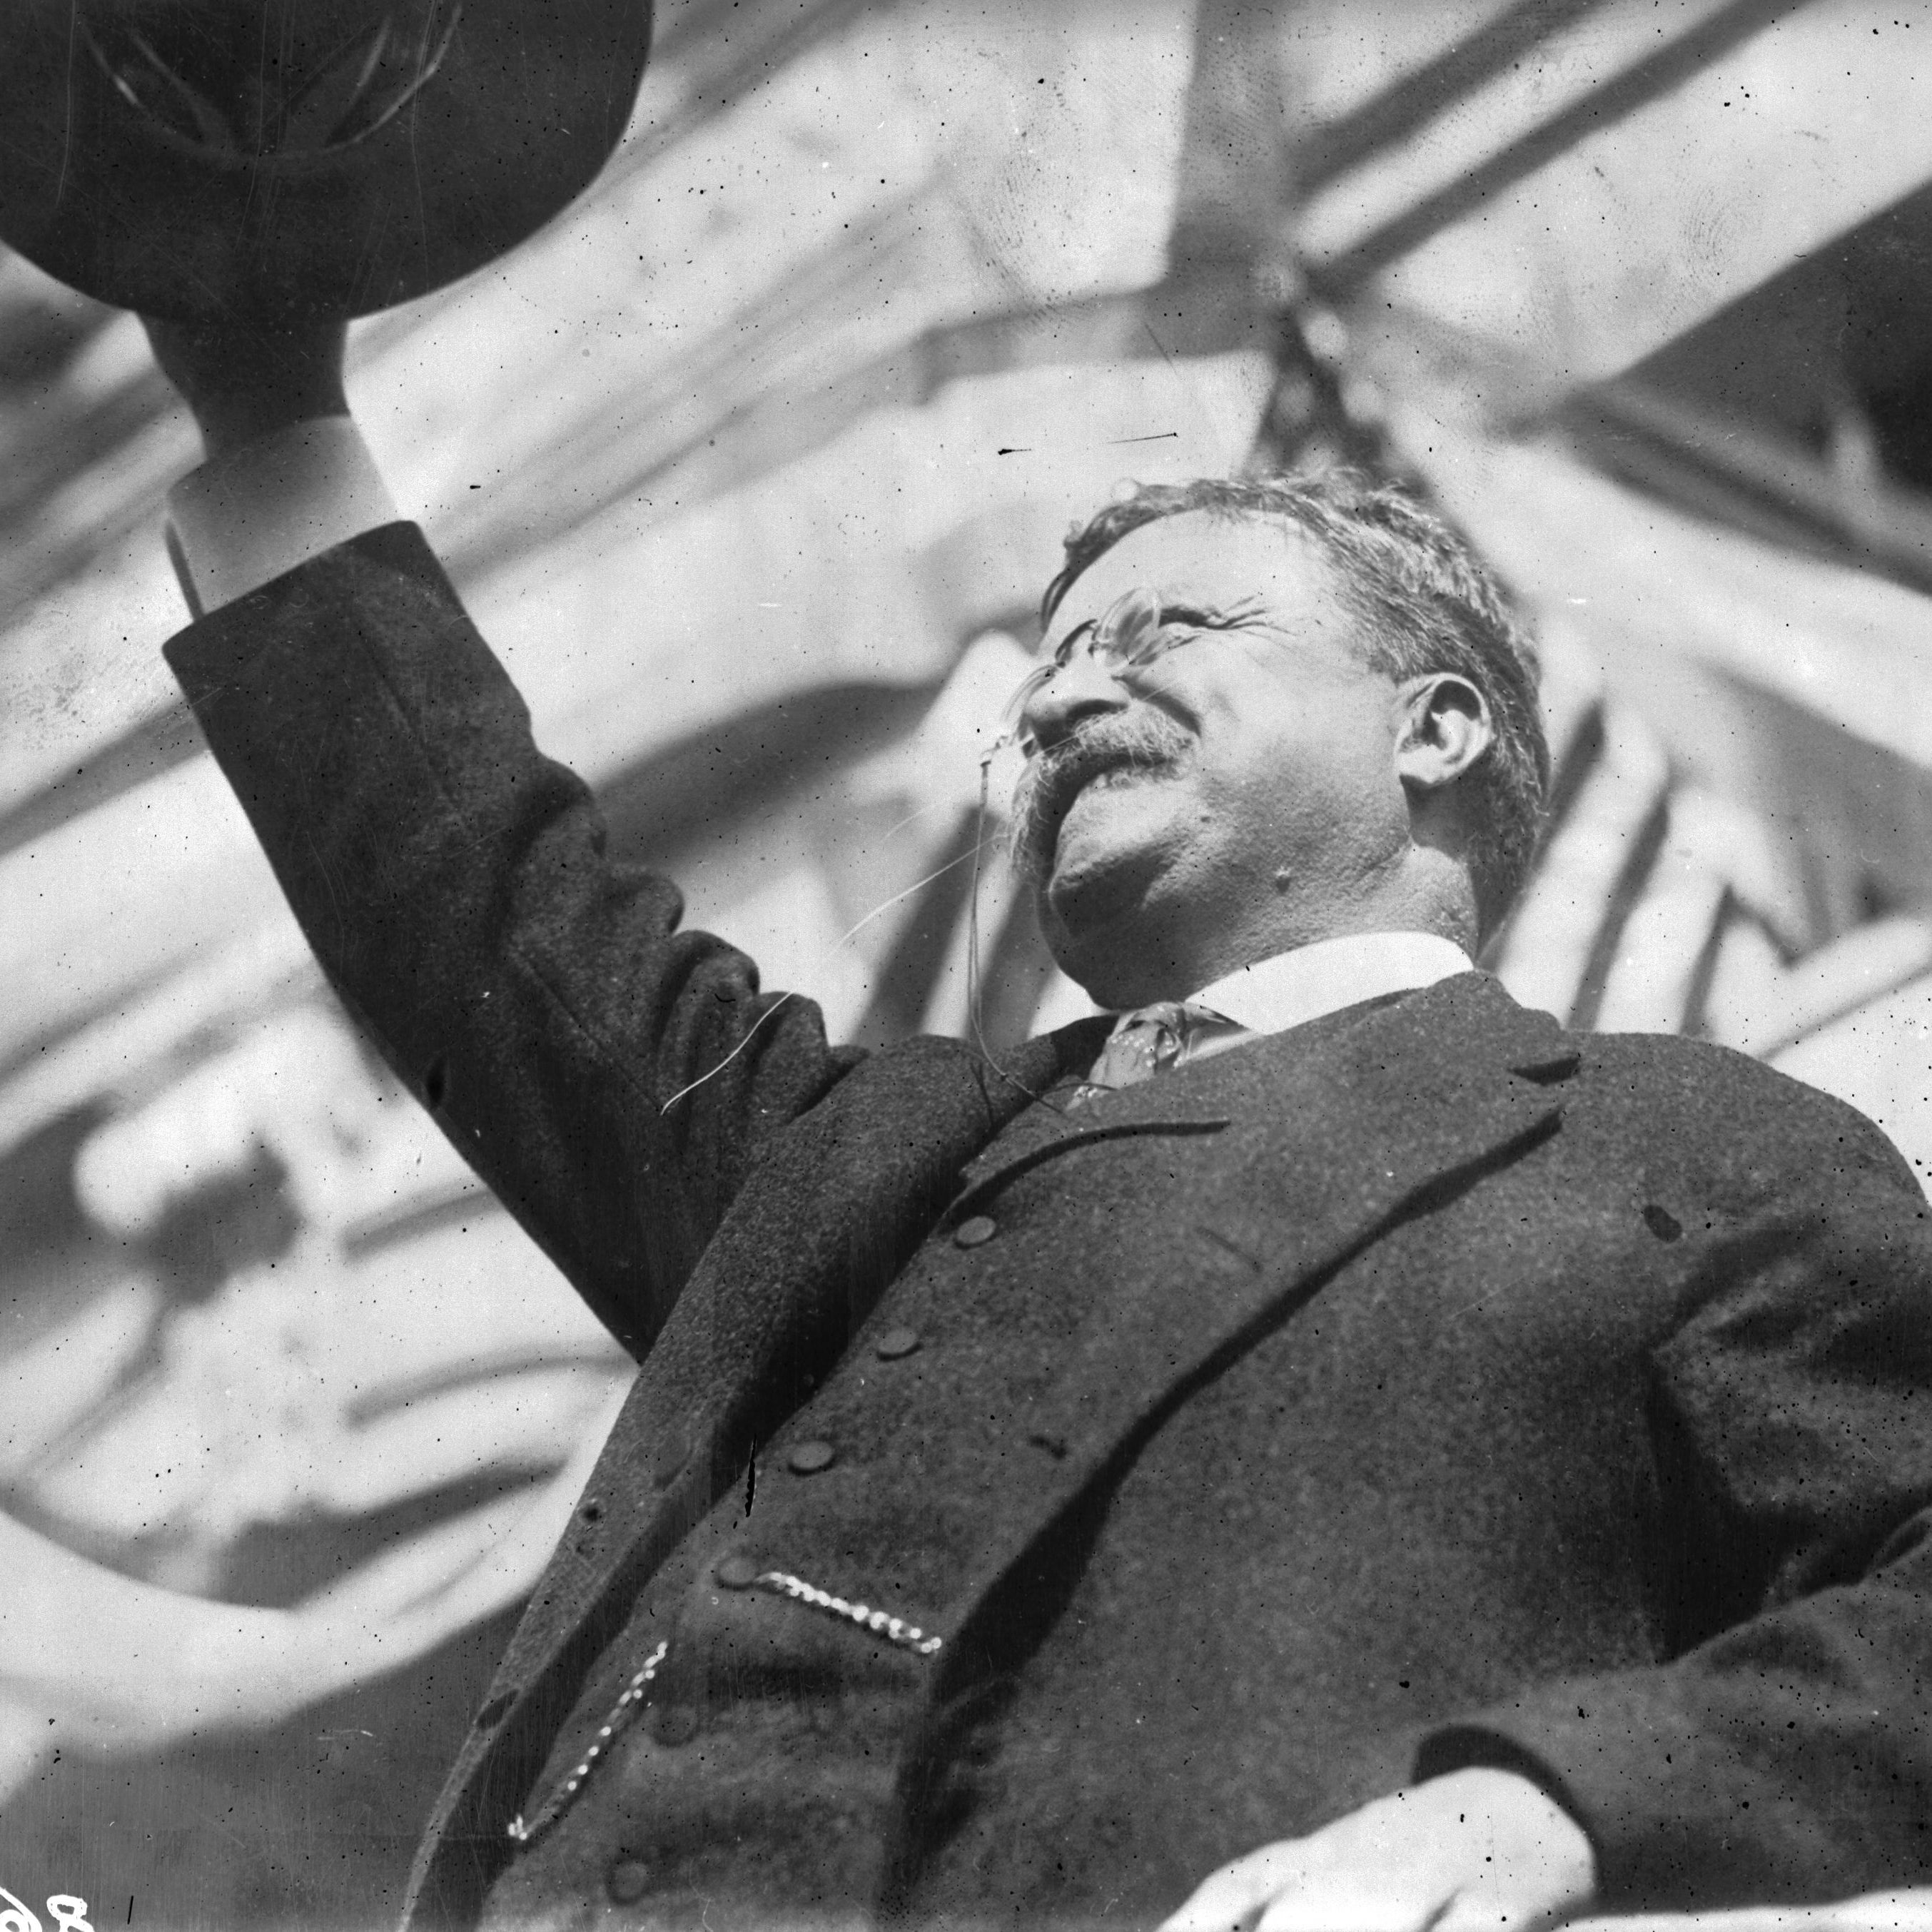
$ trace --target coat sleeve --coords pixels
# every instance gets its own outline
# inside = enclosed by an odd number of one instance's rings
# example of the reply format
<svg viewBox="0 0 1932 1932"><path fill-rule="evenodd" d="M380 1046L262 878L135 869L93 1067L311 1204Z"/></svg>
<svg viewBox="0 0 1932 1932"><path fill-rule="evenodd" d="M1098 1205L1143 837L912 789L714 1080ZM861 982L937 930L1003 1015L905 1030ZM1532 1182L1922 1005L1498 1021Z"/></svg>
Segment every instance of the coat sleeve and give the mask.
<svg viewBox="0 0 1932 1932"><path fill-rule="evenodd" d="M418 531L398 524L346 543L202 620L170 641L166 654L318 958L346 1004L456 1146L623 1342L642 1354L766 1138L820 1098L859 1056L828 1048L818 1008L807 1000L761 993L754 963L710 934L678 931L682 900L669 881L609 861L600 818L584 784L536 749L524 703L467 619Z"/></svg>
<svg viewBox="0 0 1932 1932"><path fill-rule="evenodd" d="M1543 1784L1582 1822L1597 1851L1604 1906L1616 1910L1825 1899L1926 1880L1932 1870L1932 1214L1898 1156L1863 1119L1827 1103L1831 1131L1800 1160L1779 1162L1779 1178L1694 1263L1669 1334L1651 1355L1648 1423L1663 1534L1658 1664L1546 1684L1432 1735L1416 1766L1424 1777L1478 1762L1519 1769Z"/></svg>

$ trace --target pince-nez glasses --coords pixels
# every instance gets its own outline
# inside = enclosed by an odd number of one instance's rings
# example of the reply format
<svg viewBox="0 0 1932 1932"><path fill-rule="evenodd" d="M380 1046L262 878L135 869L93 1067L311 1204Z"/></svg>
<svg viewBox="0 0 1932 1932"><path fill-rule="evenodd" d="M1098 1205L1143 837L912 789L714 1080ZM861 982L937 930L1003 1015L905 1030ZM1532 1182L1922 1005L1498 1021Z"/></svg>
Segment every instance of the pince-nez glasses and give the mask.
<svg viewBox="0 0 1932 1932"><path fill-rule="evenodd" d="M1251 614L1246 606L1236 613L1210 614L1168 604L1153 590L1137 586L1118 598L1096 619L1075 626L1058 642L1052 656L1030 671L1006 705L1003 721L1008 739L1030 757L1037 747L1021 718L1033 697L1084 652L1114 675L1143 670L1172 650L1213 630L1228 628Z"/></svg>

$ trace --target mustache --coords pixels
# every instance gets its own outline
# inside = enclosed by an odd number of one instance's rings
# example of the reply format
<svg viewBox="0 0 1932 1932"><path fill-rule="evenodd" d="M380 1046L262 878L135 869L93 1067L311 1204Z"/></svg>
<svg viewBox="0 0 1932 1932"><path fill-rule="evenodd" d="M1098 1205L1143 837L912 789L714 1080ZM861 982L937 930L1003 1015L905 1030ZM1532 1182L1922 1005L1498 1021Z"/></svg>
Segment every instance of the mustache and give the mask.
<svg viewBox="0 0 1932 1932"><path fill-rule="evenodd" d="M1160 712L1143 711L1138 715L1106 717L1082 728L1053 747L1036 754L1016 785L1012 799L1008 844L1010 862L1024 883L1042 886L1050 874L1059 829L1082 788L1100 775L1114 770L1157 770L1175 768L1190 750L1190 740L1180 727Z"/></svg>

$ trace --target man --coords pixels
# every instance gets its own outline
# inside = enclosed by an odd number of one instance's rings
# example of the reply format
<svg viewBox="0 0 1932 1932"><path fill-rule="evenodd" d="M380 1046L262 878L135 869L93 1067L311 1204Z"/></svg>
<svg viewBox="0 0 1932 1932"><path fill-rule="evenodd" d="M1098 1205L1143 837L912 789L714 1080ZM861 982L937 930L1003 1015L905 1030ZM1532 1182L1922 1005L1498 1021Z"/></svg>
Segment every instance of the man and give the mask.
<svg viewBox="0 0 1932 1932"><path fill-rule="evenodd" d="M1414 508L1346 487L1211 488L1144 496L1090 526L1050 594L1045 663L1023 700L1020 847L1056 956L1123 1022L1072 1027L994 1063L962 1042L921 1040L872 1057L829 1046L808 1002L764 993L742 955L676 926L674 889L610 867L584 789L530 746L523 710L413 532L397 526L343 418L339 332L284 343L153 331L163 363L196 412L213 462L174 502L187 580L208 614L170 652L330 975L448 1133L643 1363L638 1383L440 1804L412 1892L424 1922L510 1925L886 1918L1423 1928L1555 1925L1588 1908L1838 1896L1917 1876L1932 1860L1923 1508L1932 1491L1926 1210L1904 1163L1858 1115L1736 1056L1667 1040L1570 1037L1468 968L1526 866L1544 772L1528 650L1472 559Z"/></svg>

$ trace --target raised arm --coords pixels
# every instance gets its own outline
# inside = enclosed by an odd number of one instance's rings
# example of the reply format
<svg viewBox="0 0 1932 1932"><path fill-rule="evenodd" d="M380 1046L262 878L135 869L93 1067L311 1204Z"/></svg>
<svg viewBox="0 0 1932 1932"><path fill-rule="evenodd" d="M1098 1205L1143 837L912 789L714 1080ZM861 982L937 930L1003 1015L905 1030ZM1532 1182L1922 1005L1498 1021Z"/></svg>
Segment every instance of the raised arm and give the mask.
<svg viewBox="0 0 1932 1932"><path fill-rule="evenodd" d="M708 934L680 932L680 896L668 880L610 863L598 812L581 782L536 751L524 703L467 619L418 531L393 521L334 542L352 522L310 466L292 485L308 497L295 517L257 500L209 574L242 591L171 641L166 652L321 963L344 1000L450 1138L630 1349L646 1348L765 1138L819 1100L857 1057L828 1048L815 1006L760 992L753 962ZM275 483L274 454L310 423L343 414L340 329L273 337L149 327L159 358L202 424L217 499L221 468L256 464ZM303 559L304 529L331 546ZM297 566L244 588L280 562Z"/></svg>

